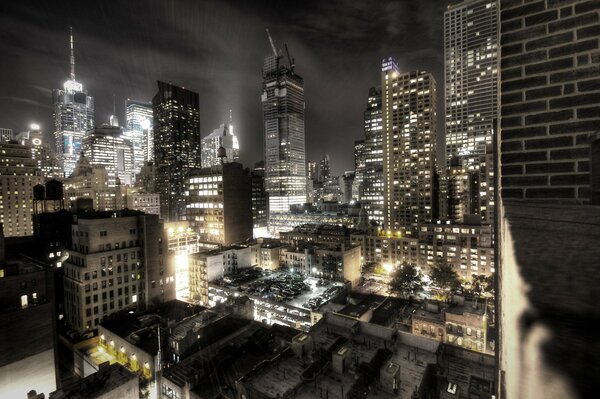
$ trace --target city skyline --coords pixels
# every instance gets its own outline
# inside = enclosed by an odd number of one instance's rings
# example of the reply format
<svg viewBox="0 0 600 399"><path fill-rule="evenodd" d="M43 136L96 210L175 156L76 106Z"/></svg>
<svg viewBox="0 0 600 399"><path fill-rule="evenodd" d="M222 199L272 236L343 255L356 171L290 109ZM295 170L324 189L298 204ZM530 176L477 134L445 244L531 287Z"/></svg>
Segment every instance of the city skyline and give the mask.
<svg viewBox="0 0 600 399"><path fill-rule="evenodd" d="M600 372L598 325L600 236L600 0L426 0L301 2L221 0L120 0L68 3L63 1L25 5L15 2L0 5L0 69L0 327L0 397L38 399L324 398L329 399L552 399L596 397Z"/></svg>
<svg viewBox="0 0 600 399"><path fill-rule="evenodd" d="M31 8L3 3L1 17L7 37L0 46L0 53L18 54L1 67L5 92L0 99L0 104L6 112L0 115L0 126L24 130L32 122L38 122L46 135L51 134L51 100L47 90L61 85L69 76L68 26L73 26L78 79L95 99L97 125L109 122L115 96L119 121L125 122L125 101L129 98L149 102L154 94L155 80L160 79L199 92L202 115L201 134L203 138L228 118L229 109L233 109L239 131L242 164L252 165L262 158L260 105L260 86L261 60L271 52L264 28L270 29L279 49L288 44L306 81L306 110L307 160L318 160L327 151L331 156L335 176L353 168L352 142L364 136L361 115L369 88L379 84L378 68L383 57L396 56L402 71L424 69L433 73L438 82L443 82L443 12L446 2L420 1L416 5L400 2L375 5L341 1L337 6L319 4L313 11L293 5L289 15L280 12L282 6L266 2L248 5L232 1L224 3L153 3L143 9L134 9L123 2L113 2L110 7L68 5L60 2L51 6L42 3L34 13ZM21 85L8 78L19 69ZM415 31L422 31L423 40L408 39ZM371 40L373 34L382 38L375 47ZM373 23L363 19L364 13L373 17ZM215 18L203 19L205 13L216 14ZM136 18L122 22L135 12ZM149 29L151 24L158 24L158 29ZM362 49L359 56L354 51L355 47ZM230 24L212 21L237 21ZM327 93L336 93L328 101ZM415 22L422 28L413 30ZM29 35L20 34L25 27ZM193 21L201 21L202 29ZM102 26L101 31L89 27Z"/></svg>

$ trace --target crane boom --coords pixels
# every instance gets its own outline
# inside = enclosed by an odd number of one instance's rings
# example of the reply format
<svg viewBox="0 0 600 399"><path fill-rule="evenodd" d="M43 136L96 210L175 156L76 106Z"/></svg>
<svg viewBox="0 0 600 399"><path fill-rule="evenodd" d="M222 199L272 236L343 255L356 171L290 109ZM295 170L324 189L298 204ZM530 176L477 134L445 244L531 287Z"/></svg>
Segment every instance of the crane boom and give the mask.
<svg viewBox="0 0 600 399"><path fill-rule="evenodd" d="M271 36L268 28L267 27L266 31L273 53L276 56L274 57L278 57L278 53L276 50L276 48L273 40Z"/></svg>
<svg viewBox="0 0 600 399"><path fill-rule="evenodd" d="M292 58L291 57L288 48L287 43L285 43L285 48L288 60L289 66L292 72L295 66L295 60Z"/></svg>

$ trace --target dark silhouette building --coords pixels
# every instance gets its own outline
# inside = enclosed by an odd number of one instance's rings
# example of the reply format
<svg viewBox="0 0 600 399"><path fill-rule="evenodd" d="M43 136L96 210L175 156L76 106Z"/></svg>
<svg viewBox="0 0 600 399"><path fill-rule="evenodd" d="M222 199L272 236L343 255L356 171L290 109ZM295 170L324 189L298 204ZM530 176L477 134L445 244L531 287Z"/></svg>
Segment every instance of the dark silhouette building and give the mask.
<svg viewBox="0 0 600 399"><path fill-rule="evenodd" d="M158 92L153 99L154 123L154 160L156 171L156 191L160 194L161 208L161 214L166 220L171 221L181 220L185 212L185 179L188 172L192 169L200 166L200 150L201 146L200 123L199 94L158 80Z"/></svg>

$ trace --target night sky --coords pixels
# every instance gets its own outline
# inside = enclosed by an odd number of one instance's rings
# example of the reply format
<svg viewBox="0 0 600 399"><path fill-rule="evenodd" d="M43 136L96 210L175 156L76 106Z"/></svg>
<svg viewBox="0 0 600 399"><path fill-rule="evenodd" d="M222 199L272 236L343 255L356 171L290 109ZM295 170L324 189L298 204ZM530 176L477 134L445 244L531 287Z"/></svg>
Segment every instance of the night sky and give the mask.
<svg viewBox="0 0 600 399"><path fill-rule="evenodd" d="M131 0L91 1L23 1L1 1L0 11L0 126L22 132L32 122L40 123L49 138L52 128L51 89L61 87L69 74L68 30L72 25L75 38L76 78L96 101L96 125L107 122L112 111L114 94L119 121L124 124L124 103L127 98L150 101L157 89L156 79L169 81L200 93L201 132L204 137L226 120L231 107L240 142L242 162L248 167L262 158L261 71L263 59L271 51L264 28L269 28L279 48L286 42L296 63L296 72L305 79L307 160L317 160L325 151L331 155L333 173L353 169L353 141L363 137L363 114L369 87L379 84L380 59L391 55L397 58L401 71L421 69L433 72L438 84L438 134L443 135L443 15L447 1L436 0L374 1L340 0L314 1L153 1Z"/></svg>

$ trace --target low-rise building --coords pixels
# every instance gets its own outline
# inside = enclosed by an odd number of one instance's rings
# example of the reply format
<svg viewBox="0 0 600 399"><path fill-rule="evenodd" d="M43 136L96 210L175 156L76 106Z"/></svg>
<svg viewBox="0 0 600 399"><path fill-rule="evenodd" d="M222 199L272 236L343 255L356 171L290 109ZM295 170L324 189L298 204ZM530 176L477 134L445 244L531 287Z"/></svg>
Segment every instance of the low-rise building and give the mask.
<svg viewBox="0 0 600 399"><path fill-rule="evenodd" d="M458 275L465 279L470 279L474 275L491 275L495 272L493 238L491 225L481 224L479 216L472 220L467 220L468 224L432 223L421 225L419 229L419 240L420 260L422 267L430 268L439 263L446 263L452 266Z"/></svg>
<svg viewBox="0 0 600 399"><path fill-rule="evenodd" d="M49 399L102 399L125 398L140 398L140 388L138 376L119 364L108 364L108 362L101 365L98 371L78 381L65 385L58 390L50 393Z"/></svg>
<svg viewBox="0 0 600 399"><path fill-rule="evenodd" d="M487 305L485 300L467 299L460 295L454 295L451 303L447 304L430 301L426 301L412 316L412 330L413 334L427 337L455 346L474 351L485 353L493 353L487 342L487 334L488 322Z"/></svg>
<svg viewBox="0 0 600 399"><path fill-rule="evenodd" d="M25 259L4 259L4 253L0 253L0 398L25 398L29 389L47 393L56 389L58 378L58 367L56 349L56 334L55 315L53 307L53 277L49 269ZM0 226L0 247L4 250L4 244Z"/></svg>

